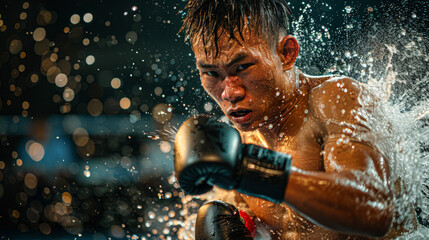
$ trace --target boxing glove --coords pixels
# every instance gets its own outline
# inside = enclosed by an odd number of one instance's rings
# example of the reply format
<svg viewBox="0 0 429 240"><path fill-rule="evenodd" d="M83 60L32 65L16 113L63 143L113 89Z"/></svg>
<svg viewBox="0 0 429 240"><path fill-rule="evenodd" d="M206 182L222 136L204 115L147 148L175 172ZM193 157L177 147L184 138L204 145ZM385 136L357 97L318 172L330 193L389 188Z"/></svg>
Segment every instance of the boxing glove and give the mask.
<svg viewBox="0 0 429 240"><path fill-rule="evenodd" d="M277 203L283 200L289 174L291 163L290 155L274 151L250 144L242 144L240 138L238 131L228 125L208 116L200 115L189 118L183 123L176 134L174 145L174 162L176 177L181 187L185 193L193 195L202 194L212 189L213 185L229 190L236 189L240 192L249 195L262 198Z"/></svg>
<svg viewBox="0 0 429 240"><path fill-rule="evenodd" d="M195 228L195 240L251 240L253 239L243 220L240 216L239 212L233 205L220 201L210 201L201 206L198 211Z"/></svg>

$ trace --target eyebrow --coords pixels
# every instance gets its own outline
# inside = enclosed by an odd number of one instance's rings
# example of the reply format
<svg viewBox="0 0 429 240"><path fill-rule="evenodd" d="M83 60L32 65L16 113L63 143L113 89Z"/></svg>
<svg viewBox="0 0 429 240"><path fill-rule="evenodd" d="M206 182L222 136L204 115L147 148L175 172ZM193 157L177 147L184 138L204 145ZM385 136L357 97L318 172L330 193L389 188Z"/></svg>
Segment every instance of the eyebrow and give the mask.
<svg viewBox="0 0 429 240"><path fill-rule="evenodd" d="M229 67L238 62L248 57L248 54L243 52L238 54L230 61L230 62L226 64L226 67ZM197 66L203 68L218 68L218 66L217 65L207 64L203 62L199 61L197 61Z"/></svg>

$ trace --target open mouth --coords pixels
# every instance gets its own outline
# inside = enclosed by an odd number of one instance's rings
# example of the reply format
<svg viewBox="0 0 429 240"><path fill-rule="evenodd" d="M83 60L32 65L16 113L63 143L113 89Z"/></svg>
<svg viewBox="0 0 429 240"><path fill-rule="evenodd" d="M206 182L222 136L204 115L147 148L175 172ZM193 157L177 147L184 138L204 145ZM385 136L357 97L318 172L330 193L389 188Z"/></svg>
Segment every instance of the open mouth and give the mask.
<svg viewBox="0 0 429 240"><path fill-rule="evenodd" d="M232 120L238 123L244 123L250 120L252 116L252 111L250 110L243 109L241 110L234 111L229 114L231 116Z"/></svg>

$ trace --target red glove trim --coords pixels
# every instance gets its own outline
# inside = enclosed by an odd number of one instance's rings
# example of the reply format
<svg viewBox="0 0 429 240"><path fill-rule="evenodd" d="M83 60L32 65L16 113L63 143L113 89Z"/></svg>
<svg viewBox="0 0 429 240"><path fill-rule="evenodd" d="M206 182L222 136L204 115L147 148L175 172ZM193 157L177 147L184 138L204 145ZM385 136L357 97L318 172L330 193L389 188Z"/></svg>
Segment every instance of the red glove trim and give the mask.
<svg viewBox="0 0 429 240"><path fill-rule="evenodd" d="M245 212L243 211L239 211L240 216L245 226L249 231L250 232L252 237L254 237L255 231L255 226L254 222L250 216Z"/></svg>

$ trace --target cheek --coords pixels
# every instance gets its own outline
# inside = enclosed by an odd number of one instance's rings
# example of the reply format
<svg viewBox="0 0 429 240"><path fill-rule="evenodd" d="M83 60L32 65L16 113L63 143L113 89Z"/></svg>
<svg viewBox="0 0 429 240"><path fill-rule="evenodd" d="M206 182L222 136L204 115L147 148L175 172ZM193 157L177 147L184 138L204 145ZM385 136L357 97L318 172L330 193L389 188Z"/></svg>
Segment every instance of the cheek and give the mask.
<svg viewBox="0 0 429 240"><path fill-rule="evenodd" d="M221 84L209 81L201 80L202 85L206 92L214 99L218 101L219 100L220 100L223 89Z"/></svg>

